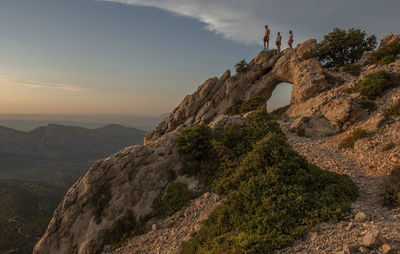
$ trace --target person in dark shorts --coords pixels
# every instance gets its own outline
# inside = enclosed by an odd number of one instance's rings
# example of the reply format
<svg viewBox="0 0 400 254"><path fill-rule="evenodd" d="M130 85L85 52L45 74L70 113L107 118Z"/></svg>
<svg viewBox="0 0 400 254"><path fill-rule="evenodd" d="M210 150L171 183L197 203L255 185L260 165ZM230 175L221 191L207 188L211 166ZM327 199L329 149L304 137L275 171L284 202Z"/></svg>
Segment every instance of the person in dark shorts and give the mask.
<svg viewBox="0 0 400 254"><path fill-rule="evenodd" d="M263 39L264 46L264 50L268 49L269 47L269 43L270 31L267 25L265 27L265 35Z"/></svg>
<svg viewBox="0 0 400 254"><path fill-rule="evenodd" d="M292 48L293 42L293 33L290 29L289 34L288 46L291 48Z"/></svg>
<svg viewBox="0 0 400 254"><path fill-rule="evenodd" d="M276 44L278 51L279 52L280 52L281 46L282 36L281 38L280 32L278 32L276 40Z"/></svg>

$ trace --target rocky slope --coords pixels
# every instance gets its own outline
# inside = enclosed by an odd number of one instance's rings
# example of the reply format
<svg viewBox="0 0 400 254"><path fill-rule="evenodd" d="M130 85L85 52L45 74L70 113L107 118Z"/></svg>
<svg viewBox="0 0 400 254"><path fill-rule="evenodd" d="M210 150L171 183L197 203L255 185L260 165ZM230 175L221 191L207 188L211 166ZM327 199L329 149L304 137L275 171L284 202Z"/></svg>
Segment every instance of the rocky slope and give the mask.
<svg viewBox="0 0 400 254"><path fill-rule="evenodd" d="M279 54L275 51L262 51L250 64L246 73L231 76L229 70L222 77L209 79L193 94L186 97L180 105L153 131L146 135L145 146L130 147L102 161L96 162L87 174L70 189L55 213L46 233L35 247L34 253L97 253L104 249L104 235L116 220L131 210L138 218L151 212L152 201L163 195L166 187L171 180L170 171L178 175L177 180L188 184L191 189L196 189L196 180L179 175L182 160L176 150L174 140L179 129L201 123L222 126L230 121L237 122L244 120L239 117L229 117L223 116L227 108L239 100L245 100L258 96L269 98L277 85L282 82L293 83L291 102L286 122L282 122L282 127L286 132L293 147L306 156L315 163L325 169L350 174L362 189L370 192L377 189L377 183L370 179L363 181L366 173L365 166L357 166L357 160L366 164L365 160L359 160L360 154L370 155L363 150L351 156L337 148L337 141L359 124L370 124L369 119L375 118L391 100L399 95L399 89L394 89L384 97L377 113L371 115L362 105L364 98L359 93L347 94L342 91L370 72L383 68L390 72L400 73L400 60L388 65L363 67L362 76L355 78L342 72L323 68L315 57L316 41L310 40L300 45L295 49L288 49ZM141 250L147 253L174 253L178 250L177 243L187 239L187 234L198 230L200 223L216 204L217 200L214 195L207 195L194 202L185 210L163 221L153 222L154 226L147 234L134 238L115 253L130 253ZM316 228L323 231L317 243L311 241L300 243L286 253L319 253L324 242L332 232L338 233L323 225ZM362 196L354 206L354 212L362 211L367 214L368 219L374 219L376 214L383 216L381 205L371 206L379 197L378 191L370 196ZM303 127L308 134L313 133L314 139L296 137L288 130L303 122L304 116L309 118ZM387 219L382 225L391 224L393 232L398 232L398 218L395 211L389 211ZM382 133L392 133L385 139L398 138L398 119L389 131L382 129ZM327 253L344 250L330 245L322 248ZM398 143L393 151L394 164L398 163ZM352 242L348 237L348 244L357 244L360 240L358 231L354 231L358 238ZM397 241L397 237L385 234L391 243ZM337 237L337 246L347 236ZM166 222L179 224L171 229ZM161 236L162 246L154 239ZM381 175L382 177L392 169L388 168ZM376 155L378 150L370 150L371 154ZM339 132L343 133L330 137L325 137ZM139 243L143 243L143 249L138 248ZM96 215L97 208L101 208L100 213ZM342 228L338 223L332 226ZM364 228L356 226L357 230ZM176 219L183 215L183 219Z"/></svg>

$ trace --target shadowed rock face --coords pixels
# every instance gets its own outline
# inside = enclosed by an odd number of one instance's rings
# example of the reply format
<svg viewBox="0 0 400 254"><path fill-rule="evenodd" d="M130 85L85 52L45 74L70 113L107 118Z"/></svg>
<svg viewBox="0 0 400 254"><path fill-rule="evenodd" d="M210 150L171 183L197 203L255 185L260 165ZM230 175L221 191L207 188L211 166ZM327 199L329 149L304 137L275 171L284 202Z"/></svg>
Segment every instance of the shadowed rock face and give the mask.
<svg viewBox="0 0 400 254"><path fill-rule="evenodd" d="M293 49L287 49L280 53L273 50L260 52L249 64L248 70L244 73L239 73L231 77L229 70L219 78L215 77L208 80L198 88L196 92L186 97L177 108L152 131L147 134L145 138L145 144L151 144L166 133L197 124L207 124L216 117L225 113L226 109L239 100L247 100L254 97L259 96L265 97L269 99L277 85L283 82L292 83L293 87L291 99L292 104L300 103L331 86L326 82L321 65L317 58L314 58L317 44L315 40L310 40L300 45L297 50Z"/></svg>
<svg viewBox="0 0 400 254"><path fill-rule="evenodd" d="M180 168L179 157L176 151L174 141L176 134L172 133L161 138L157 144L146 146L137 146L129 147L114 155L102 161L97 161L85 176L76 182L67 193L59 206L56 210L45 234L35 247L34 252L46 254L55 253L61 254L82 253L95 253L103 248L103 238L107 229L112 227L113 222L130 210L138 217L146 215L152 211L152 201L160 195L170 180L169 170L176 171ZM102 208L102 218L100 222L96 220L93 211L94 207L92 199L101 199L101 192L110 191L110 200Z"/></svg>

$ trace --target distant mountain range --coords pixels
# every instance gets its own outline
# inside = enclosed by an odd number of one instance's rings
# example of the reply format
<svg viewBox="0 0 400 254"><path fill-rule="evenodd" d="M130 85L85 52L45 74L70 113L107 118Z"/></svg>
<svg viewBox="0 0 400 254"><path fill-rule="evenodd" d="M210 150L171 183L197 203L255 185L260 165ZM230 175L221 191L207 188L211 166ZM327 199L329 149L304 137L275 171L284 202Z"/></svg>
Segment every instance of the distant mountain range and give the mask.
<svg viewBox="0 0 400 254"><path fill-rule="evenodd" d="M51 123L55 124L88 128L90 129L103 127L110 123L119 124L128 127L134 127L142 130L149 131L153 129L156 125L170 114L168 113L157 116L148 116L126 115L88 114L76 115L52 115L46 114L42 115L38 114L0 114L0 126L2 126L22 131L28 132L41 126L45 126Z"/></svg>
<svg viewBox="0 0 400 254"><path fill-rule="evenodd" d="M81 127L59 125L55 124L49 124L44 127L39 127L29 132L24 132L9 128L0 126L0 156L17 156L50 159L62 159L66 160L71 159L86 159L86 160L103 158L128 146L138 144L142 144L145 133L146 132L135 128L130 128L115 124L95 129L89 129Z"/></svg>

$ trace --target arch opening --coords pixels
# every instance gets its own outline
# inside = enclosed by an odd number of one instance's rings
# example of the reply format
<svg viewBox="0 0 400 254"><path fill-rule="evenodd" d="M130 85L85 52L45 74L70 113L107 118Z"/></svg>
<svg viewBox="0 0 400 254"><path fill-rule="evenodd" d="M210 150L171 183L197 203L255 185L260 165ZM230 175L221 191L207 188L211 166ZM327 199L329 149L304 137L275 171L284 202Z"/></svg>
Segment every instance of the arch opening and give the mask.
<svg viewBox="0 0 400 254"><path fill-rule="evenodd" d="M290 104L291 97L293 86L291 83L283 82L281 83L280 83L276 86L267 102L267 108L268 112L271 112L276 109L286 106Z"/></svg>

